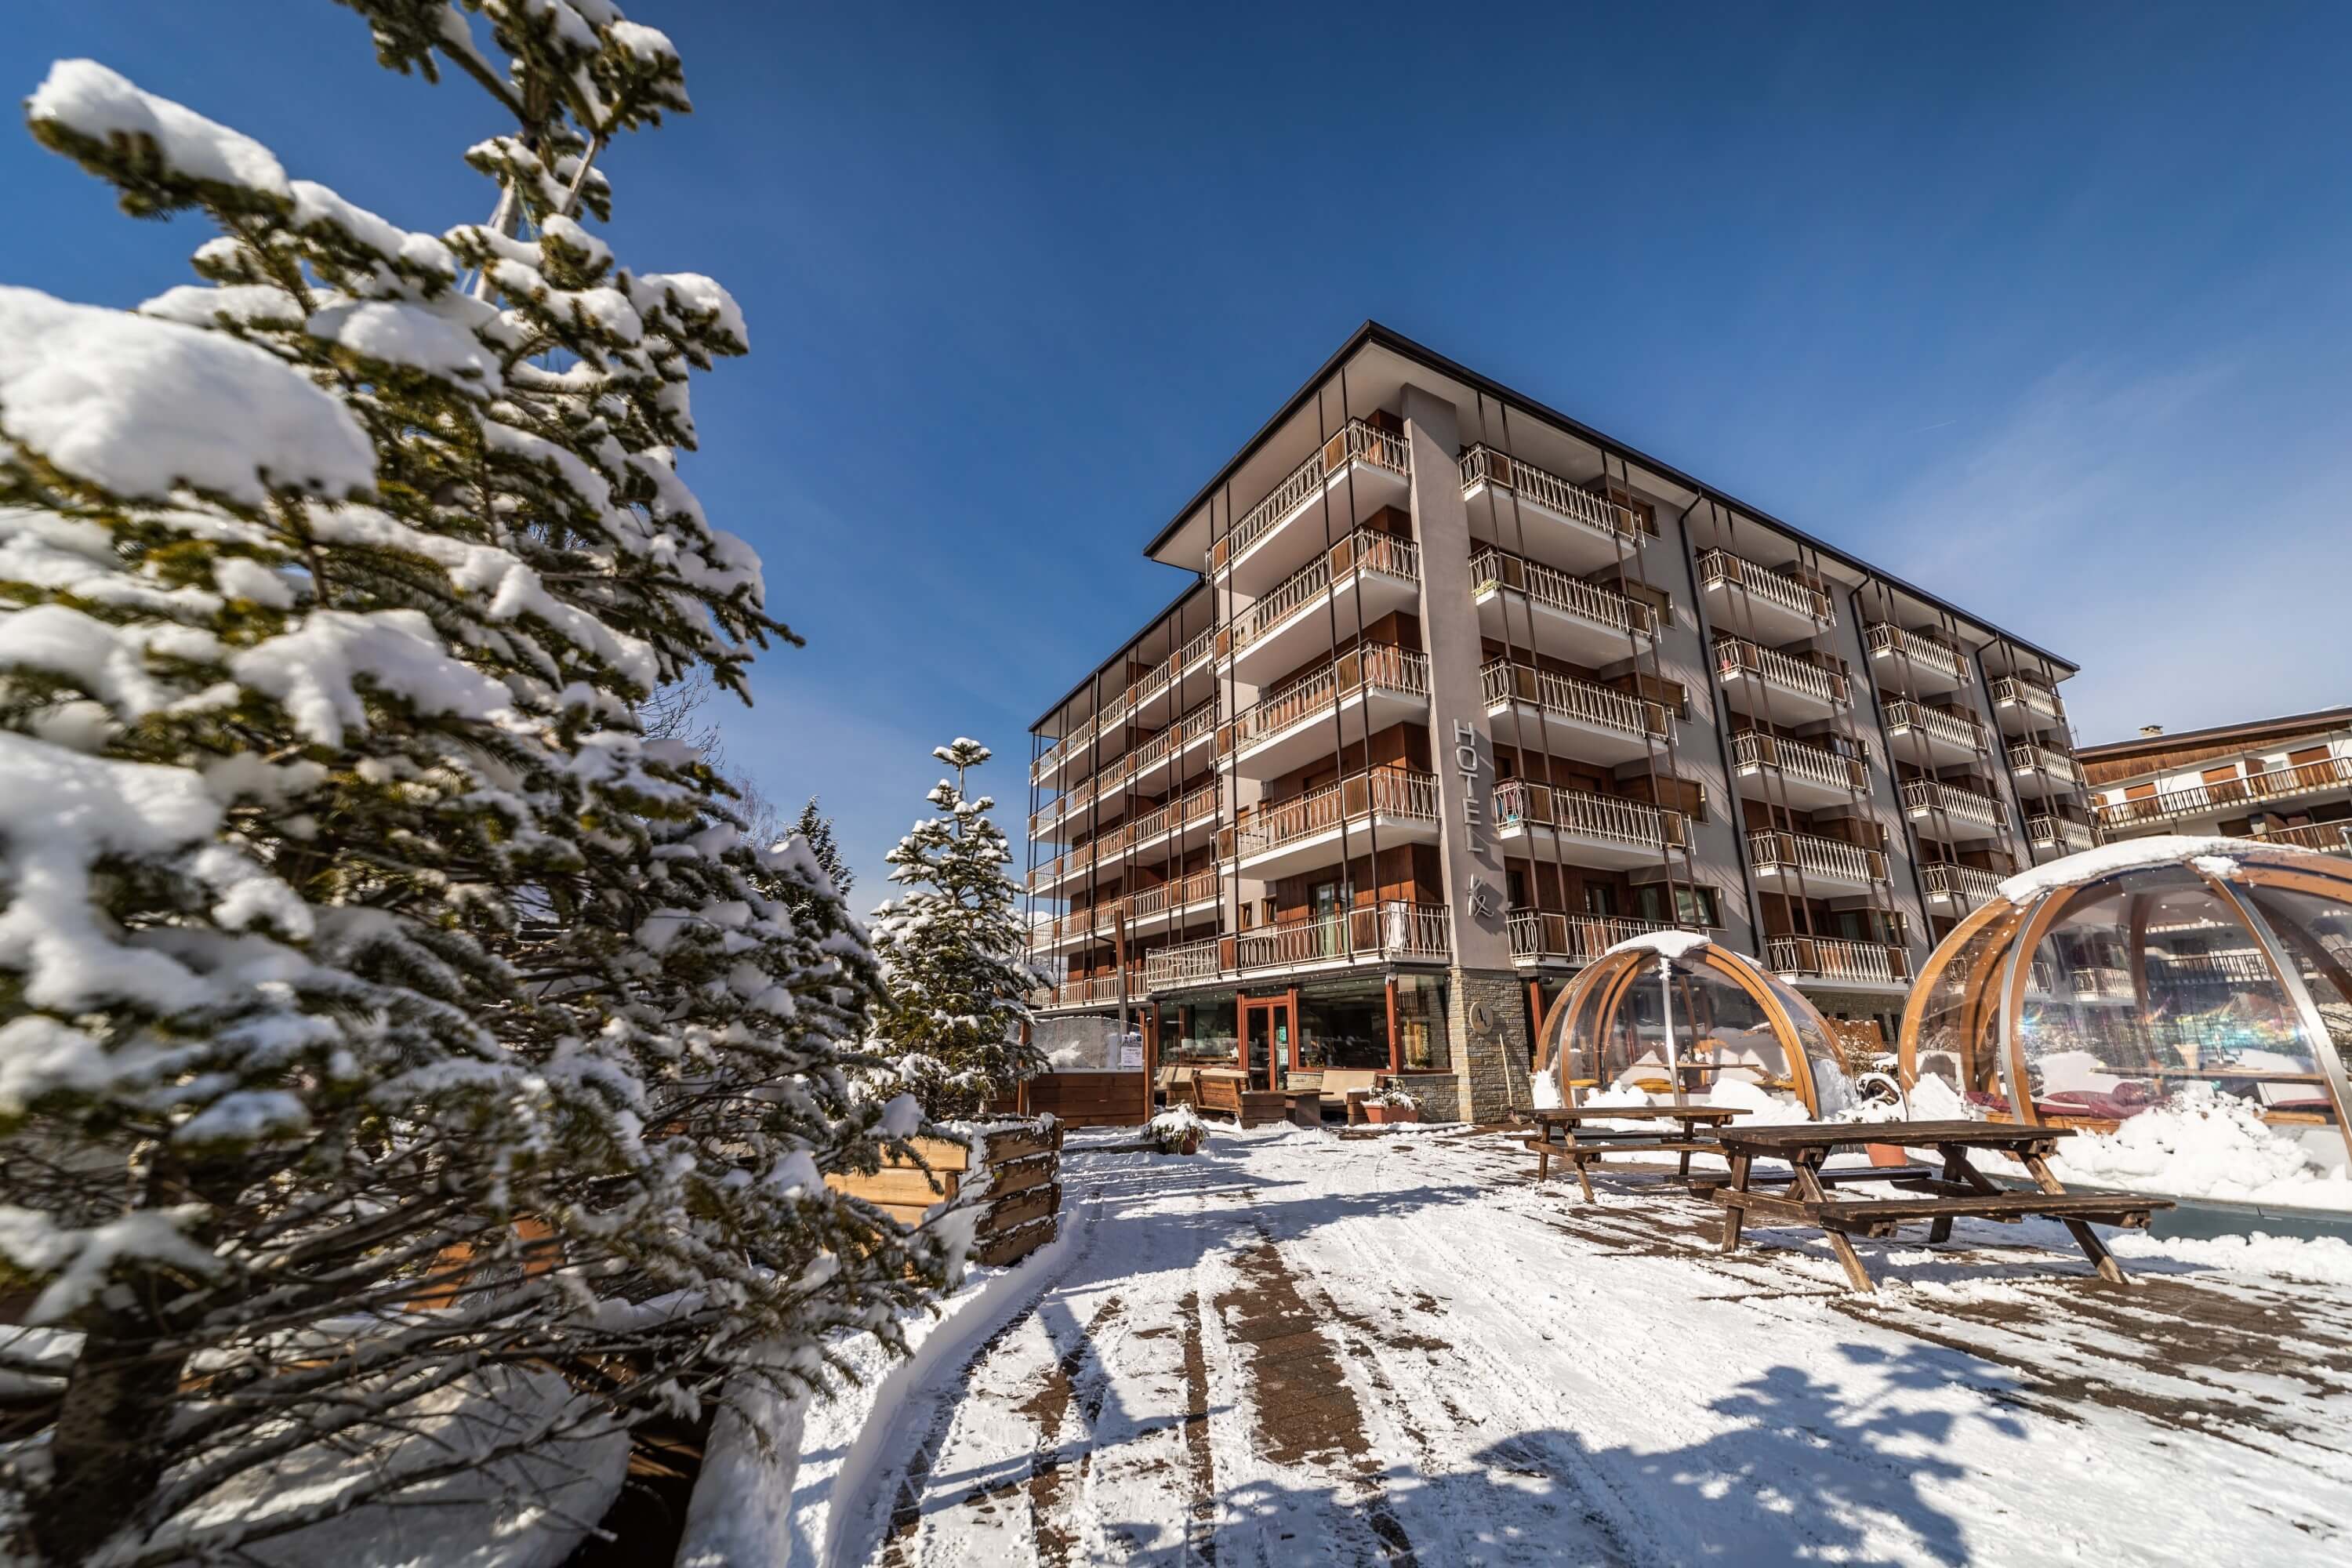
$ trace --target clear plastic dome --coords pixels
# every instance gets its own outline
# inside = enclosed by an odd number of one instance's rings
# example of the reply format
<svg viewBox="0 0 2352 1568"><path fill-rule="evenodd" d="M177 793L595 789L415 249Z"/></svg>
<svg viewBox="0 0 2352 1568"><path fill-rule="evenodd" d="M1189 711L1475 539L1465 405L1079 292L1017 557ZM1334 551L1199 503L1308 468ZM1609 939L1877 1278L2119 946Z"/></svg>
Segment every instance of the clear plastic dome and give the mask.
<svg viewBox="0 0 2352 1568"><path fill-rule="evenodd" d="M1552 1074L1563 1106L1591 1101L1754 1104L1758 1093L1800 1105L1811 1116L1828 1114L1846 1104L1851 1093L1836 1036L1810 1001L1746 956L1693 935L1664 933L1614 947L1581 973L1550 1009L1538 1032L1537 1071Z"/></svg>
<svg viewBox="0 0 2352 1568"><path fill-rule="evenodd" d="M1929 957L1906 1010L1899 1051L1906 1083L1938 1077L1989 1115L2031 1122L2110 1129L2188 1091L2234 1097L2329 1163L2352 1160L2346 1062L2352 1058L2352 864L2334 857L2238 840L2162 838L2127 841L2065 858L2002 884L2001 895L1970 914Z"/></svg>

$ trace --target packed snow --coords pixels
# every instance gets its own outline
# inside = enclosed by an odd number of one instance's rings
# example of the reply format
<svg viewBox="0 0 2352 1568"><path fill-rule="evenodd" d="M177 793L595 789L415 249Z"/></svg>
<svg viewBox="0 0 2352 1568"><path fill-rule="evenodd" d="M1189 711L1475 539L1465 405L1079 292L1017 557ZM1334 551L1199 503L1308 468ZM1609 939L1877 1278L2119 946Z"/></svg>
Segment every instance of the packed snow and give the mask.
<svg viewBox="0 0 2352 1568"><path fill-rule="evenodd" d="M2252 1101L2200 1089L2186 1092L2123 1121L2114 1133L2079 1131L2061 1143L2051 1165L2063 1182L2169 1195L2284 1207L2326 1209L2352 1213L2352 1177L2341 1163L2324 1165L2305 1144L2265 1123Z"/></svg>

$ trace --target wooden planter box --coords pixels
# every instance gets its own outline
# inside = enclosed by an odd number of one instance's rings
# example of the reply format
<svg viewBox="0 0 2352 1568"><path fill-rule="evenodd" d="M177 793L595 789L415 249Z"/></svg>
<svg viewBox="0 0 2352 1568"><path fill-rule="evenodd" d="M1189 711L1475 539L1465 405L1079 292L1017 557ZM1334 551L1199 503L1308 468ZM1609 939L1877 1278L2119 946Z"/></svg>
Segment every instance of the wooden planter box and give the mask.
<svg viewBox="0 0 2352 1568"><path fill-rule="evenodd" d="M930 1211L975 1184L984 1185L984 1206L975 1225L971 1261L997 1268L1018 1260L1055 1236L1061 1194L1057 1171L1065 1130L1060 1121L1014 1123L985 1134L982 1153L975 1167L970 1144L959 1140L924 1138L912 1141L929 1171L896 1154L886 1153L884 1166L872 1175L828 1175L827 1186L875 1204L904 1226L918 1226Z"/></svg>
<svg viewBox="0 0 2352 1568"><path fill-rule="evenodd" d="M1367 1121L1372 1123L1399 1123L1418 1122L1421 1117L1418 1107L1386 1105L1367 1100L1360 1105Z"/></svg>

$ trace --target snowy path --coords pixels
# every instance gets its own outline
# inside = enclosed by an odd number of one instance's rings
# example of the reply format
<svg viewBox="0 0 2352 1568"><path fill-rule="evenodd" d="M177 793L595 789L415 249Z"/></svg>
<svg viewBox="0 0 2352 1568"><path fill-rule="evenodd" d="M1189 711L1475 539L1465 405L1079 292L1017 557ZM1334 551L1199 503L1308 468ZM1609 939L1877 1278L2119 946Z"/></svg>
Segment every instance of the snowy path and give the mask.
<svg viewBox="0 0 2352 1568"><path fill-rule="evenodd" d="M1084 1242L1055 1284L985 1343L917 1390L864 1524L845 1521L832 1555L847 1563L2053 1563L2069 1560L2337 1562L2352 1542L2352 1291L2151 1255L2128 1259L2141 1284L2126 1297L2094 1285L2063 1232L1966 1226L1949 1248L1879 1248L1881 1294L1850 1297L1823 1246L1768 1231L1764 1249L1718 1257L1711 1207L1611 1179L1589 1207L1569 1182L1531 1183L1529 1160L1499 1138L1434 1132L1349 1139L1286 1131L1216 1136L1200 1159L1074 1152L1065 1163L1071 1200L1093 1205Z"/></svg>

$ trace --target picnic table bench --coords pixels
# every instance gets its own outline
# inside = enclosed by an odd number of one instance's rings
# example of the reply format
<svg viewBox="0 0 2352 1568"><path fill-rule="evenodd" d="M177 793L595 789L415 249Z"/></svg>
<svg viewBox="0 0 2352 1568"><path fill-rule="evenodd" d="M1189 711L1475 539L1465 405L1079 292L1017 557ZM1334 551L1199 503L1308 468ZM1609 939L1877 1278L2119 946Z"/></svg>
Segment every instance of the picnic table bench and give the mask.
<svg viewBox="0 0 2352 1568"><path fill-rule="evenodd" d="M1930 1243L1948 1240L1955 1218L1969 1217L2012 1223L2032 1215L2061 1220L2103 1279L2118 1285L2128 1282L2118 1263L2090 1226L2095 1223L2127 1228L2145 1227L2152 1212L2174 1206L2170 1200L2101 1194L2068 1194L2048 1168L2046 1158L2071 1129L1957 1120L1938 1121L1793 1124L1722 1128L1715 1136L1730 1166L1728 1179L1710 1185L1726 1210L1721 1247L1727 1254L1738 1247L1745 1217L1812 1224L1822 1227L1854 1289L1870 1292L1874 1285L1853 1247L1853 1237L1891 1237L1902 1224L1928 1221ZM1934 1148L1943 1158L1940 1173L1923 1166L1825 1171L1822 1164L1833 1148L1863 1141L1907 1148ZM1972 1165L1970 1152L1989 1152L2021 1162L2040 1191L2006 1192ZM1877 1199L1832 1196L1835 1185L1881 1180L1916 1195ZM1752 1169L1759 1159L1786 1160L1789 1176L1759 1175ZM1794 1196L1757 1190L1759 1183L1792 1187Z"/></svg>
<svg viewBox="0 0 2352 1568"><path fill-rule="evenodd" d="M1534 1131L1519 1140L1538 1153L1538 1180L1543 1180L1555 1155L1574 1169L1585 1200L1595 1197L1586 1168L1606 1153L1671 1152L1679 1154L1677 1177L1688 1181L1691 1153L1719 1150L1712 1131L1741 1113L1737 1109L1709 1105L1664 1104L1513 1110L1513 1120L1532 1124ZM1629 1129L1590 1125L1609 1121L1676 1121L1680 1128Z"/></svg>

